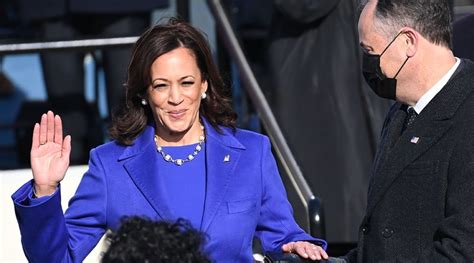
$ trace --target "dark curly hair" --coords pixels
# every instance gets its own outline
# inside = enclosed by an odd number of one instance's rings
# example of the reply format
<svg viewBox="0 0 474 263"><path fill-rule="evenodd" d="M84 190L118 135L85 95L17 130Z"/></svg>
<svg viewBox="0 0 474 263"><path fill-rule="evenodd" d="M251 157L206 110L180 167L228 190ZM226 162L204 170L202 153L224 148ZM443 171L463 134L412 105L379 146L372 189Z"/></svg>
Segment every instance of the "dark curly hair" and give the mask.
<svg viewBox="0 0 474 263"><path fill-rule="evenodd" d="M216 130L220 131L219 125L235 129L237 116L232 107L230 98L216 66L213 61L208 42L202 33L187 23L172 17L165 25L157 25L147 30L137 41L134 46L132 55L128 70L128 78L126 84L126 97L125 104L117 114L113 116L113 121L109 131L110 137L120 143L126 145L131 145L136 137L143 131L147 124L153 120L153 116L150 107L141 105L141 99L147 97L147 89L151 83L151 75L150 71L152 63L160 56L177 48L183 47L189 49L194 55L203 80L208 81L207 98L201 102L200 114L205 117Z"/></svg>
<svg viewBox="0 0 474 263"><path fill-rule="evenodd" d="M205 239L203 234L192 228L188 221L181 219L173 223L162 221L155 221L141 217L134 216L123 219L120 227L117 231L107 234L106 240L110 245L102 258L101 262L106 263L145 262L152 263L171 262L194 263L204 263L211 262L208 258L202 251L202 247L204 243Z"/></svg>

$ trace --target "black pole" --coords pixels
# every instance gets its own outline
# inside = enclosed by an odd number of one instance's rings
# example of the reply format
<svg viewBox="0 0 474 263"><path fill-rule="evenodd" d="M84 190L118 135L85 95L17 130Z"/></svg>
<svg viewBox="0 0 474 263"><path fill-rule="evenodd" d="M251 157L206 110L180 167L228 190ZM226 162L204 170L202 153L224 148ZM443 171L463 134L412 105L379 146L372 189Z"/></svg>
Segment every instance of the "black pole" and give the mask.
<svg viewBox="0 0 474 263"><path fill-rule="evenodd" d="M308 201L308 213L309 219L310 233L312 236L325 239L326 236L324 214L323 204L321 199L317 197L316 197Z"/></svg>

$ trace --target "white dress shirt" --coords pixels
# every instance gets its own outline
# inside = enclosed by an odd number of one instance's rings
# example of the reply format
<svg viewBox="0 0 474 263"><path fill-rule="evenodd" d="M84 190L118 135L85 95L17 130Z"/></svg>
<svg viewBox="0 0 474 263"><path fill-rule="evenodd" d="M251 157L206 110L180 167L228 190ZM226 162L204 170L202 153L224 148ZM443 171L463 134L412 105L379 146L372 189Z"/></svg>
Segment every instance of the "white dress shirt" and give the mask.
<svg viewBox="0 0 474 263"><path fill-rule="evenodd" d="M417 114L421 114L420 113L428 104L442 89L446 84L452 76L458 67L460 63L460 59L456 57L456 62L446 74L431 88L421 97L415 105L416 106L409 106L409 108L414 108Z"/></svg>

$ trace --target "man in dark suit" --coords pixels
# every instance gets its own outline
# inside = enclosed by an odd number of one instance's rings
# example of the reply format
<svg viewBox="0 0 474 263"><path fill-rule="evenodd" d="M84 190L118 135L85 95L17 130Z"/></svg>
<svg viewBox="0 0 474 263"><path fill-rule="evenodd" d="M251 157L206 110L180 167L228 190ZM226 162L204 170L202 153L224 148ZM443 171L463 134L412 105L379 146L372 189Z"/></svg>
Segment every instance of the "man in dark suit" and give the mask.
<svg viewBox="0 0 474 263"><path fill-rule="evenodd" d="M369 186L367 210L360 228L358 247L346 256L347 262L474 262L474 64L470 61L454 57L451 46L451 17L447 0L369 0L365 4L359 20L360 44L364 50L363 73L369 85L379 96L397 101L392 107L386 119L381 135L381 142L374 161Z"/></svg>

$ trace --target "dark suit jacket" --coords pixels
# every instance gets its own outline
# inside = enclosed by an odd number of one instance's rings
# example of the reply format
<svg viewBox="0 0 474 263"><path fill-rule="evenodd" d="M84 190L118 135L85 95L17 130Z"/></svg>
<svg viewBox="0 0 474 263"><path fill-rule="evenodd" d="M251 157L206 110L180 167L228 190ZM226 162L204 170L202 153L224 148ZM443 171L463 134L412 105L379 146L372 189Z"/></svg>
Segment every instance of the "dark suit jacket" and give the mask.
<svg viewBox="0 0 474 263"><path fill-rule="evenodd" d="M406 114L406 106L396 103L392 108L388 116L382 132L381 144L377 153L372 172L366 215L360 228L358 248L348 255L349 262L474 262L474 256L474 64L464 59L451 79L418 116L415 122L400 135L401 130Z"/></svg>
<svg viewBox="0 0 474 263"><path fill-rule="evenodd" d="M60 202L60 191L42 200L40 204L24 204L32 190L31 183L24 184L12 197L15 203L15 210L19 223L24 251L30 262L81 262L96 244L108 228L116 229L124 216L137 215L163 220L176 220L174 213L163 192L166 187L161 179L157 158L162 158L157 152L153 137L155 130L150 125L136 140L132 146L122 146L113 141L92 150L88 173L84 175L76 193L69 203L69 207L63 217ZM207 169L206 190L203 219L201 229L208 237L205 248L215 262L252 262L252 243L254 235L260 238L264 251L281 251L281 246L289 241L310 240L326 248L326 241L315 239L305 233L294 221L291 207L286 198L284 187L279 176L276 164L271 152L268 138L250 131L238 130L234 133L229 129L223 128L223 134L219 133L206 122L206 165Z"/></svg>
<svg viewBox="0 0 474 263"><path fill-rule="evenodd" d="M155 8L165 7L169 5L169 0L89 0L19 0L18 3L20 13L20 17L25 21L38 20L57 17L62 17L71 14L122 14L145 13L151 12Z"/></svg>

